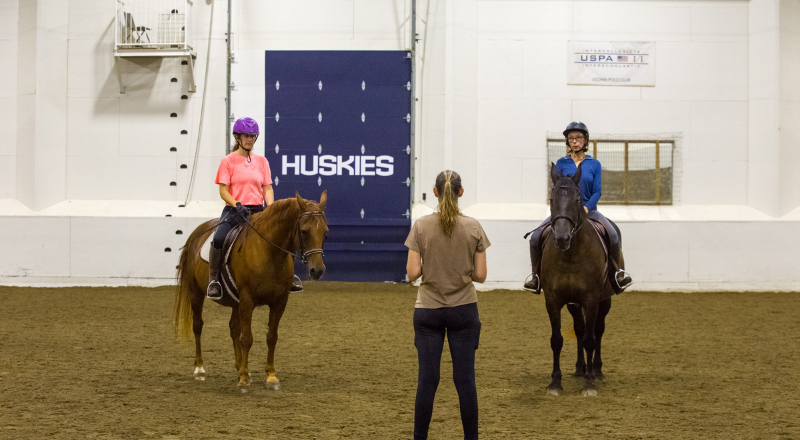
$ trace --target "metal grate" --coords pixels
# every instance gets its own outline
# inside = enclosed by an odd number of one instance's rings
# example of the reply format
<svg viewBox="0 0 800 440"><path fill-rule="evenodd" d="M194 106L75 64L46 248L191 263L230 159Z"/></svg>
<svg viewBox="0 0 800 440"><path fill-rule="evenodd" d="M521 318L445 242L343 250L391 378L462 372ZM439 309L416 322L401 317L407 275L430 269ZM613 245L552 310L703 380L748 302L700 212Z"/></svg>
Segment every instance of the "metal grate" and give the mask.
<svg viewBox="0 0 800 440"><path fill-rule="evenodd" d="M191 29L192 24L191 15L192 0L116 0L116 43L117 49L137 49L172 50L176 49L187 50L192 50Z"/></svg>
<svg viewBox="0 0 800 440"><path fill-rule="evenodd" d="M678 135L624 135L592 134L588 153L602 163L602 195L599 204L614 205L670 205L675 203L677 197L676 175ZM562 134L550 132L547 139L548 153L548 166L567 154L567 148ZM548 175L548 195L552 184Z"/></svg>

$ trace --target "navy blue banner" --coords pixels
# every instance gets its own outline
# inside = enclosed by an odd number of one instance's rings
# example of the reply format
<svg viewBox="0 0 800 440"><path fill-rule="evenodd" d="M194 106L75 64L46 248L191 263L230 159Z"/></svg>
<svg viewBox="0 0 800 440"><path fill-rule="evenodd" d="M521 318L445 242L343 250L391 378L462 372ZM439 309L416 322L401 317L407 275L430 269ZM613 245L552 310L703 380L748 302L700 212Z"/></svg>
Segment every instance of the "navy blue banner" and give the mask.
<svg viewBox="0 0 800 440"><path fill-rule="evenodd" d="M326 279L375 281L382 280L400 281L404 277L405 249L401 246L410 227L410 59L407 51L265 51L266 121L262 136L272 173L276 198L293 197L296 190L305 198L317 200L324 189L328 191L327 215L331 229L326 247ZM375 261L374 271L349 266L348 260L356 262L364 259Z"/></svg>

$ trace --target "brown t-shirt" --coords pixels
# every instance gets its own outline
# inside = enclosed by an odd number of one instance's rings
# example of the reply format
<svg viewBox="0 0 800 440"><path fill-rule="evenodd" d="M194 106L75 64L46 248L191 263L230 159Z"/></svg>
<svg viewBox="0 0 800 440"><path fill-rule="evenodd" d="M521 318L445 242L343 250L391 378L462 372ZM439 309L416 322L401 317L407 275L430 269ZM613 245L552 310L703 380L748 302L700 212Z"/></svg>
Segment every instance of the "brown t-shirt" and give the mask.
<svg viewBox="0 0 800 440"><path fill-rule="evenodd" d="M436 308L453 307L477 302L477 294L471 278L474 268L474 256L476 252L484 252L491 244L479 222L475 219L467 216L460 215L449 239L444 235L439 224L439 213L433 213L419 219L415 222L405 243L408 248L420 254L422 262L422 280L418 292L415 308Z"/></svg>

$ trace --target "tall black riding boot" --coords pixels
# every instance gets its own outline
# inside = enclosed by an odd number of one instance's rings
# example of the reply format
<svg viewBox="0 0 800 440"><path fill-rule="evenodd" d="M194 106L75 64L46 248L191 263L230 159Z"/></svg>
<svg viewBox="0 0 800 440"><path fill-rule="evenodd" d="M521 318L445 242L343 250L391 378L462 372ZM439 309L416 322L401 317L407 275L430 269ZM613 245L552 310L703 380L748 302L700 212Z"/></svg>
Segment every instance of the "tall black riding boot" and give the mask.
<svg viewBox="0 0 800 440"><path fill-rule="evenodd" d="M616 294L620 294L633 283L632 279L629 274L625 271L623 267L615 268L609 266L609 270L611 278L611 285ZM619 264L622 259L621 245L618 243L611 245L610 253L612 258Z"/></svg>
<svg viewBox="0 0 800 440"><path fill-rule="evenodd" d="M536 245L530 244L530 255L532 268L532 272L530 276L531 279L524 283L524 289L537 294L541 294L541 282L538 274L541 256L541 248L538 244Z"/></svg>
<svg viewBox="0 0 800 440"><path fill-rule="evenodd" d="M223 251L220 249L216 249L213 245L210 247L209 258L209 284L207 290L207 298L214 300L218 300L222 298L223 295L222 291L222 287L218 280L218 276L222 261L223 255Z"/></svg>

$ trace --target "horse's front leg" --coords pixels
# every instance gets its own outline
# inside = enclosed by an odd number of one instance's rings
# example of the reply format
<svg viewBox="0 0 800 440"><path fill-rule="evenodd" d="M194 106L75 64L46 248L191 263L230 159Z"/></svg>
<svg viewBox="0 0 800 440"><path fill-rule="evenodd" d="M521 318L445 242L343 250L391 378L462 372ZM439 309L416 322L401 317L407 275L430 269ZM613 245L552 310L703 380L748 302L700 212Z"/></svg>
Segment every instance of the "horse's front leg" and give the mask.
<svg viewBox="0 0 800 440"><path fill-rule="evenodd" d="M573 326L577 341L577 355L576 368L574 376L579 377L584 376L586 369L586 364L584 354L583 337L585 326L581 305L571 303L566 305L573 319Z"/></svg>
<svg viewBox="0 0 800 440"><path fill-rule="evenodd" d="M231 337L234 349L235 357L235 368L237 375L241 365L241 350L239 342L241 333L241 329L238 306L231 307L231 316L229 322L230 337ZM252 382L251 378L248 382Z"/></svg>
<svg viewBox="0 0 800 440"><path fill-rule="evenodd" d="M603 380L604 376L602 372L601 345L602 338L605 330L605 319L609 312L611 307L611 298L599 303L597 322L595 331L596 343L593 365L594 374L597 380Z"/></svg>
<svg viewBox="0 0 800 440"><path fill-rule="evenodd" d="M586 364L591 367L586 369L584 390L582 392L582 396L597 396L597 391L595 383L595 376L593 367L594 354L597 342L595 332L598 315L599 304L596 300L588 301L584 306L585 320L585 327L583 339L584 347L586 354Z"/></svg>
<svg viewBox="0 0 800 440"><path fill-rule="evenodd" d="M252 331L251 326L253 309L254 307L252 301L247 293L242 291L240 295L239 312L239 326L240 330L239 337L239 349L240 353L239 366L239 377L238 386L241 392L247 392L250 382L250 374L248 366L248 355L253 342Z"/></svg>
<svg viewBox="0 0 800 440"><path fill-rule="evenodd" d="M203 306L205 295L200 289L192 292L191 305L193 316L193 331L195 342L195 346L196 350L194 364L195 368L193 374L195 380L201 381L205 381L206 375L203 364L204 364L202 356L201 341L202 328L204 323L202 318Z"/></svg>
<svg viewBox="0 0 800 440"><path fill-rule="evenodd" d="M268 357L265 369L267 376L267 386L269 389L280 390L280 382L275 374L274 361L274 357L275 349L278 338L278 329L279 323L284 312L288 301L288 293L280 297L276 303L270 306L270 310L267 337L268 353Z"/></svg>
<svg viewBox="0 0 800 440"><path fill-rule="evenodd" d="M553 370L551 376L552 380L547 389L547 395L559 396L563 390L561 383L562 375L560 367L560 353L563 346L563 338L561 334L561 305L557 304L553 301L548 300L546 306L551 325L551 338L550 343L553 354Z"/></svg>

